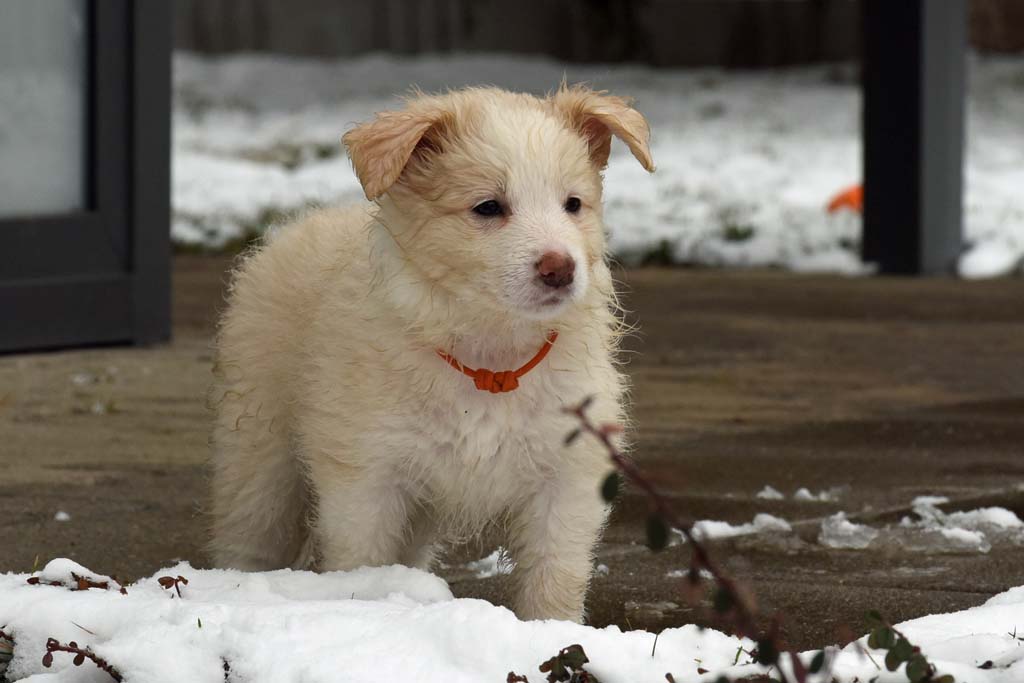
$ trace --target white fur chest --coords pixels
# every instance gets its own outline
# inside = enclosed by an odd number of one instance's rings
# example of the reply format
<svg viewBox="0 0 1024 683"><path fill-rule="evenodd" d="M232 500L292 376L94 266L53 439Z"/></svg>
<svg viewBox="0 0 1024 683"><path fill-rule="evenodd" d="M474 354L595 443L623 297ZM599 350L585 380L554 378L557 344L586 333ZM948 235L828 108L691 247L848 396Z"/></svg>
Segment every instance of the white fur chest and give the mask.
<svg viewBox="0 0 1024 683"><path fill-rule="evenodd" d="M390 424L387 433L377 434L378 444L390 444L388 455L417 497L458 528L492 520L515 505L517 499L533 495L555 477L569 455L564 443L565 437L575 426L574 420L562 410L590 394L607 394L616 388L595 380L607 373L588 373L585 368L569 368L560 354L552 353L544 364L523 377L516 391L494 394L476 389L472 380L439 361L428 365L430 376L427 392L410 392L404 413L407 425Z"/></svg>

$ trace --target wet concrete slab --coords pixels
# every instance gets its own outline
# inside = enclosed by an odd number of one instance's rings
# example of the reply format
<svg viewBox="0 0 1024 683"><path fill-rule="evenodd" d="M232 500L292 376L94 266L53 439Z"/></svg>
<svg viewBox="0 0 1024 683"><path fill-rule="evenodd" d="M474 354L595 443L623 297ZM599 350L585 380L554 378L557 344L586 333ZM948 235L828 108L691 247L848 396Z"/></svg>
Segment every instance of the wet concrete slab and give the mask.
<svg viewBox="0 0 1024 683"><path fill-rule="evenodd" d="M965 283L946 279L850 279L763 272L645 269L622 272L628 310L640 329L626 344L633 386L636 457L685 517L748 524L757 513L770 513L791 523L791 533L750 535L712 541L713 554L756 593L763 608L783 614L786 634L793 647L816 647L844 637L844 625L861 632L863 611L878 608L893 620L973 606L1010 586L1024 584L1024 550L1017 542L996 542L988 553L907 551L894 544L860 550L828 548L818 541L822 520L839 511L876 529L899 524L918 495L946 496L945 510L1000 506L1024 516L1024 364L1024 280ZM203 566L205 473L209 419L204 403L211 362L210 337L229 261L223 257L179 256L175 264L175 341L150 349L113 348L0 357L0 570L28 571L38 559L65 555L102 572L134 579L181 558ZM688 548L680 543L654 555L643 546L647 502L627 489L616 508L597 560L609 570L595 579L589 601L591 623L653 630L688 623L714 624L714 616L681 600L677 573L688 566ZM504 577L478 579L462 565L493 550L486 541L450 553L444 571L457 595L503 600ZM794 500L800 487L831 494L829 500ZM758 498L765 485L784 493L782 501ZM58 510L71 514L70 522L55 521Z"/></svg>

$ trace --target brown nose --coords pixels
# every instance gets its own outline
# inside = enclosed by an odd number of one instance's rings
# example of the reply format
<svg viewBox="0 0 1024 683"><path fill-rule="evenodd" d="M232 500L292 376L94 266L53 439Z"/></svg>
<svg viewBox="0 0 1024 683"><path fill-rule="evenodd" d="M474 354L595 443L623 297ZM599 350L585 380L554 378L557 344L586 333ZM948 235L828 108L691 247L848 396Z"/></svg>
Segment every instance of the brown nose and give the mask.
<svg viewBox="0 0 1024 683"><path fill-rule="evenodd" d="M545 285L554 288L562 288L572 283L574 278L575 262L569 254L553 252L545 252L536 264L539 278Z"/></svg>

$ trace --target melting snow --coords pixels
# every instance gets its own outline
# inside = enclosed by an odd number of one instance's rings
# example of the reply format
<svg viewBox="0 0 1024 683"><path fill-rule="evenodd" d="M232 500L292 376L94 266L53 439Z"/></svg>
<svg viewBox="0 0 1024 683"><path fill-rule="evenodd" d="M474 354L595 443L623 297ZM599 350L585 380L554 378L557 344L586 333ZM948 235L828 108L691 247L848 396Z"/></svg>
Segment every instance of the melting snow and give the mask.
<svg viewBox="0 0 1024 683"><path fill-rule="evenodd" d="M825 519L822 523L818 539L821 544L831 548L848 549L862 549L868 547L877 537L880 532L870 527L850 522L842 511Z"/></svg>
<svg viewBox="0 0 1024 683"><path fill-rule="evenodd" d="M966 553L988 553L994 542L1024 544L1024 523L1011 510L995 507L945 513L938 506L948 502L947 498L923 496L914 499L911 506L917 518L905 517L898 524L879 529L850 522L842 512L823 520L818 542L828 547L859 549L870 547L878 549L888 547L905 552Z"/></svg>
<svg viewBox="0 0 1024 683"><path fill-rule="evenodd" d="M725 521L709 520L702 520L694 523L693 530L698 539L713 539L767 532L778 532L787 533L792 530L791 525L785 520L766 513L757 513L752 522L738 525L733 525ZM674 530L677 534L681 536L681 532Z"/></svg>
<svg viewBox="0 0 1024 683"><path fill-rule="evenodd" d="M500 575L510 574L515 567L515 563L511 559L505 552L503 548L499 547L486 557L467 563L465 568L475 572L476 578L482 579Z"/></svg>

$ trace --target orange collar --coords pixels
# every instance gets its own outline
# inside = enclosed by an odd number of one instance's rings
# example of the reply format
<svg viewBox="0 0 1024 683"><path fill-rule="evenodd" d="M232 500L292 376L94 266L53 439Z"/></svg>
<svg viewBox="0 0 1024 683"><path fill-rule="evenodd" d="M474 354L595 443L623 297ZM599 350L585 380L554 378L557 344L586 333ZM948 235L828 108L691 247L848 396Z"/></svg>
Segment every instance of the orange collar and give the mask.
<svg viewBox="0 0 1024 683"><path fill-rule="evenodd" d="M525 364L516 370L511 370L495 372L484 368L472 369L460 363L449 354L438 349L437 354L455 369L473 379L477 389L494 393L502 393L514 391L519 385L518 380L539 364L544 359L558 336L557 331L552 330L548 334L545 342L534 356Z"/></svg>

